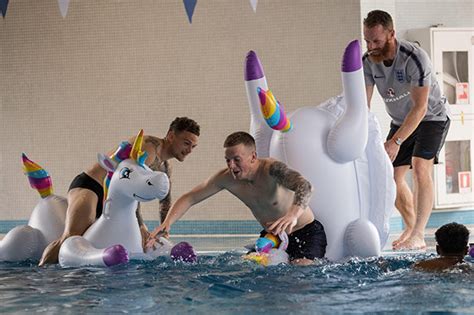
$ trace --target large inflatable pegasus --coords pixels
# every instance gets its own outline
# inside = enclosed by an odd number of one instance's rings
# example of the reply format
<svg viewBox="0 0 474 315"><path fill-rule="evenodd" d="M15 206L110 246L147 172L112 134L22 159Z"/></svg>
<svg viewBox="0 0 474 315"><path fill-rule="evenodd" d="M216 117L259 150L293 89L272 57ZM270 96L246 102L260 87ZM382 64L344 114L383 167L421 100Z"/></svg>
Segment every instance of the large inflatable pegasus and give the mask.
<svg viewBox="0 0 474 315"><path fill-rule="evenodd" d="M61 247L59 254L59 261L62 267L73 267L86 265L109 266L127 262L131 259L149 260L161 256L171 254L172 258L187 261L195 261L195 254L190 248L179 244L172 248L172 244L164 238L160 238L161 244L153 251L144 254L142 247L142 239L135 213L139 202L146 202L158 199L163 199L169 192L169 179L165 173L153 171L143 163L147 155L142 151L143 131L140 131L132 147L127 149L121 147L112 158L99 153L98 160L102 167L112 175L107 185L106 199L101 217L90 226L83 236L74 236L67 239ZM46 246L51 242L59 238L63 232L67 206L67 199L53 194L53 188L51 178L43 168L23 155L23 161L25 173L28 177L31 186L37 190L42 198L32 212L28 225L16 227L7 233L5 237L0 243L0 261L9 261L38 260Z"/></svg>
<svg viewBox="0 0 474 315"><path fill-rule="evenodd" d="M282 107L268 88L262 65L254 52L250 51L247 56L245 66L245 80L251 115L250 133L255 137L258 157L270 157L280 160L299 172L309 180L314 188L310 206L318 220L324 225L328 241L326 257L331 260L338 260L344 257L353 256L367 257L379 255L389 236L389 218L394 208L395 194L395 185L393 179L393 169L384 149L380 128L374 115L368 112L362 65L360 44L357 40L350 43L344 53L341 68L343 93L317 106L302 107L287 116Z"/></svg>

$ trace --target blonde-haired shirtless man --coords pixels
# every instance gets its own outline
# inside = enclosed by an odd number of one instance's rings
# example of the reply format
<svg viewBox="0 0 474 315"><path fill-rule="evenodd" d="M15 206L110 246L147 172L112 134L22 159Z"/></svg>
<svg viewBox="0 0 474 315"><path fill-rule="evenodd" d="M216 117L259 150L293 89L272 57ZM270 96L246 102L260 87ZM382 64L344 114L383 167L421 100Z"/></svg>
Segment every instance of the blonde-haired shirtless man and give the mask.
<svg viewBox="0 0 474 315"><path fill-rule="evenodd" d="M281 162L270 158L257 158L255 142L250 134L243 132L235 132L227 137L224 144L227 167L219 171L204 182L198 185L189 192L180 197L172 207L163 223L150 234L150 239L147 245L152 247L156 236L161 233L168 233L172 224L181 218L188 210L192 206L225 189L238 198L250 209L255 217L266 231L276 235L284 231L288 234L289 238L288 254L292 263L303 265L312 263L315 258L324 257L327 244L324 228L314 217L312 210L308 206L312 191L311 185L304 177Z"/></svg>

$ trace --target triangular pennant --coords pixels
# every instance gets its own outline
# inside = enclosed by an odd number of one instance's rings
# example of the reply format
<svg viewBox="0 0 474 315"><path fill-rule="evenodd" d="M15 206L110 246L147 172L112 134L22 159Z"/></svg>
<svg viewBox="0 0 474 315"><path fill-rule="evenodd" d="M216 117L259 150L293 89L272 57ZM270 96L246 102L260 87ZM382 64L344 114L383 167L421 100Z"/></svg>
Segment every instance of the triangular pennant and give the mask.
<svg viewBox="0 0 474 315"><path fill-rule="evenodd" d="M3 17L4 19L6 15L6 14L9 1L10 0L0 0L0 10Z"/></svg>
<svg viewBox="0 0 474 315"><path fill-rule="evenodd" d="M58 2L61 14L63 18L65 18L67 14L70 0L58 0Z"/></svg>
<svg viewBox="0 0 474 315"><path fill-rule="evenodd" d="M250 0L250 3L254 12L256 13L257 6L258 2L258 0Z"/></svg>
<svg viewBox="0 0 474 315"><path fill-rule="evenodd" d="M188 18L189 22L192 23L192 18L196 4L197 4L197 0L183 0L186 11Z"/></svg>

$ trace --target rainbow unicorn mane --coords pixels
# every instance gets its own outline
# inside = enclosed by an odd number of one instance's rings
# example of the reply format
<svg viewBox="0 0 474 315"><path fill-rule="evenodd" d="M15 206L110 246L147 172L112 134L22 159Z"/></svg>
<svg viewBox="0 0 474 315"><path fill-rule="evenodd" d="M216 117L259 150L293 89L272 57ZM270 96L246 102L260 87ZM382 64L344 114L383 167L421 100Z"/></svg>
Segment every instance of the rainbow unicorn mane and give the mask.
<svg viewBox="0 0 474 315"><path fill-rule="evenodd" d="M144 167L144 164L147 157L147 153L141 150L143 142L144 133L141 129L135 140L133 145L127 141L123 141L118 147L116 151L109 157L118 164L124 160L131 158L137 161L140 166ZM104 189L104 202L107 198L109 185L112 178L114 172L108 172L104 179L103 185Z"/></svg>
<svg viewBox="0 0 474 315"><path fill-rule="evenodd" d="M42 198L46 198L53 193L52 181L47 171L39 165L32 161L27 157L25 153L22 153L23 169L24 173L28 178L31 187L37 190Z"/></svg>

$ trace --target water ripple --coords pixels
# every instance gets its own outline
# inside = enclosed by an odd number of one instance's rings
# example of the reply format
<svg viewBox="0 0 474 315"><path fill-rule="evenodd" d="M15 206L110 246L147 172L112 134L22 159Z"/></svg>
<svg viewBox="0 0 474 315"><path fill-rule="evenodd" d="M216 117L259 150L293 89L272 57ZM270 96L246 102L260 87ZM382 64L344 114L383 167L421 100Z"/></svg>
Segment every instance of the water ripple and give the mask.
<svg viewBox="0 0 474 315"><path fill-rule="evenodd" d="M264 267L242 260L239 253L226 253L214 256L201 256L196 264L176 263L164 258L153 261L135 262L106 269L93 267L63 269L57 266L37 267L33 261L19 264L0 263L0 304L3 312L83 313L131 313L142 312L207 314L211 313L240 314L254 313L263 310L274 314L364 312L474 312L474 273L455 272L439 274L415 272L410 267L417 259L429 257L417 255L392 256L375 259L352 259L338 263L322 261L311 267L299 267L284 265Z"/></svg>

